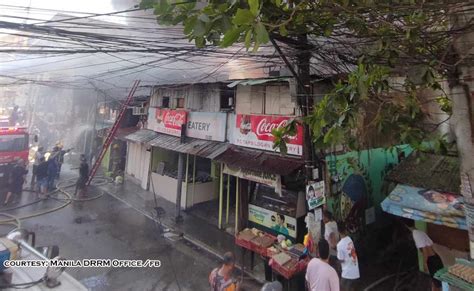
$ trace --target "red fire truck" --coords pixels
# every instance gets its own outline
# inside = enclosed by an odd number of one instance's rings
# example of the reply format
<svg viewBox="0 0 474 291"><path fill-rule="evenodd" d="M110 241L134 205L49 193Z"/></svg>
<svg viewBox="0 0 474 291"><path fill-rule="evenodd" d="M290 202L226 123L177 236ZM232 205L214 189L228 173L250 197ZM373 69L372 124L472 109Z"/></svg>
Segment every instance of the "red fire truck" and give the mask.
<svg viewBox="0 0 474 291"><path fill-rule="evenodd" d="M17 158L20 158L26 161L28 160L29 148L29 136L26 128L22 127L0 127L0 188L4 189L5 186L8 181L9 174Z"/></svg>

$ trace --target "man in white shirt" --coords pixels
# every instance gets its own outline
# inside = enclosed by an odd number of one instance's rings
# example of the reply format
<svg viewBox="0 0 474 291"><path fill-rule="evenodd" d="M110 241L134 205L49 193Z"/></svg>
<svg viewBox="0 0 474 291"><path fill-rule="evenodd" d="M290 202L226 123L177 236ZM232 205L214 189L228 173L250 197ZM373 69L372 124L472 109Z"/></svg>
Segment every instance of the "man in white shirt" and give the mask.
<svg viewBox="0 0 474 291"><path fill-rule="evenodd" d="M424 271L429 273L432 278L432 290L437 291L441 290L442 285L441 281L434 278L436 272L444 267L443 263L441 259L438 254L434 251L433 246L433 242L426 233L415 228L413 220L407 220L406 224L412 233L413 239L417 248L422 252L424 264Z"/></svg>
<svg viewBox="0 0 474 291"><path fill-rule="evenodd" d="M34 188L36 177L36 172L38 167L40 163L41 158L44 157L44 148L39 146L34 156L33 171L32 169L31 186L33 190Z"/></svg>
<svg viewBox="0 0 474 291"><path fill-rule="evenodd" d="M307 289L310 291L339 291L339 279L337 274L334 268L329 265L329 246L327 240L321 240L318 244L318 250L320 258L313 258L309 263L307 267L306 274L305 278L306 278Z"/></svg>
<svg viewBox="0 0 474 291"><path fill-rule="evenodd" d="M329 262L332 267L335 268L337 273L341 275L341 268L337 258L336 246L340 236L339 233L337 224L333 217L332 213L327 210L323 211L324 233L324 239L328 242L330 249L330 253Z"/></svg>
<svg viewBox="0 0 474 291"><path fill-rule="evenodd" d="M357 253L356 252L354 244L352 240L348 235L347 229L342 222L339 226L339 232L341 236L341 239L337 245L337 257L341 264L342 269L341 278L341 290L346 291L352 291L356 289L355 286L360 276Z"/></svg>

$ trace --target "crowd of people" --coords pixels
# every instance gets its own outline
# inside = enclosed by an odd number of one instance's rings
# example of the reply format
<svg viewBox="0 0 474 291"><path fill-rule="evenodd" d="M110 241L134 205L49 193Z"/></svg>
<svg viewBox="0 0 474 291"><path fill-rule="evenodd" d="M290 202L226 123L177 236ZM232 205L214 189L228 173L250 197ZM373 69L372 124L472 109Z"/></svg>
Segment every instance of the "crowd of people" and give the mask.
<svg viewBox="0 0 474 291"><path fill-rule="evenodd" d="M56 182L60 177L62 166L64 162L64 156L73 149L64 150L62 143L58 143L53 148L51 152L46 152L43 147L39 146L34 155L30 185L30 189L35 193L38 199L45 198L47 194L56 189ZM16 159L15 164L9 174L7 188L7 193L3 204L6 205L12 200L19 199L23 190L24 185L26 182L26 177L28 173L28 162L22 159ZM89 175L89 168L85 156L81 154L80 159L81 163L79 169L79 178L76 184L76 189L75 194L82 198L85 194L86 183Z"/></svg>
<svg viewBox="0 0 474 291"><path fill-rule="evenodd" d="M346 228L344 223L338 223L334 220L331 212L327 211L323 211L324 235L318 243L313 242L314 252L309 252L313 257L310 261L306 269L305 279L307 291L352 291L362 289L359 282L360 276L359 263L355 246ZM432 283L431 290L436 291L441 290L441 282L433 277L439 269L443 268L443 264L439 256L433 249L433 242L425 232L415 229L413 220L407 220L406 225L411 232L417 249L423 254L424 270L429 273L432 279ZM234 255L230 252L225 254L221 266L212 270L209 276L209 283L211 287L211 291L234 291L240 289L241 281L235 279L232 275L235 264ZM284 289L279 281L266 283L260 291L280 291Z"/></svg>

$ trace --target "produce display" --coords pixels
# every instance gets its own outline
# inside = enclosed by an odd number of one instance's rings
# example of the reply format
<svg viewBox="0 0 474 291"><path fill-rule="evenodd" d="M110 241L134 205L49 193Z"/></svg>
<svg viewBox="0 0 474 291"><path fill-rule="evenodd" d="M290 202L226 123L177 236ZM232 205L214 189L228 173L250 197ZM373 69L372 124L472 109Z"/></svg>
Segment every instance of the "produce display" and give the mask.
<svg viewBox="0 0 474 291"><path fill-rule="evenodd" d="M254 228L251 229L247 228L237 234L235 238L236 244L242 247L250 250L265 257L270 258L270 265L272 269L286 278L289 279L297 273L303 271L306 267L310 259L305 258L305 247L301 244L297 244L293 245L291 241L286 239L282 234L276 237Z"/></svg>
<svg viewBox="0 0 474 291"><path fill-rule="evenodd" d="M474 284L474 269L473 267L462 264L456 263L448 268L448 272L451 274L464 280L471 284Z"/></svg>

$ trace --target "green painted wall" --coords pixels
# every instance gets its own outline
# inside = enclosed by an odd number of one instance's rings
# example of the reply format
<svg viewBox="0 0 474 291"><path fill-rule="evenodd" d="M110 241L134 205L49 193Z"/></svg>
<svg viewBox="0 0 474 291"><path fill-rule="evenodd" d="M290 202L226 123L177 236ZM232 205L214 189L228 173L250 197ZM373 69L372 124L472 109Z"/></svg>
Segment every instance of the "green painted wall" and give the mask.
<svg viewBox="0 0 474 291"><path fill-rule="evenodd" d="M380 148L355 152L354 151L338 155L327 155L326 160L328 167L328 172L331 178L329 194L327 201L328 207L334 214L337 220L345 220L349 214L353 209L355 202L359 201L363 198L366 208L374 206L377 214L380 210L380 204L384 199L386 194L383 190L384 180L385 175L398 163L398 155L402 152L407 156L411 151L410 146L400 146L390 149L386 149Z"/></svg>
<svg viewBox="0 0 474 291"><path fill-rule="evenodd" d="M178 153L176 152L171 151L162 149L157 147L153 147L152 158L153 156L152 165L152 171L156 171L157 168L159 163L163 161L167 163L168 165L172 167L177 168L178 158Z"/></svg>

